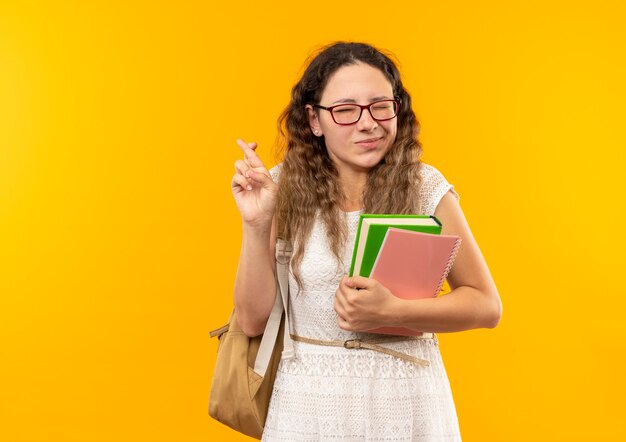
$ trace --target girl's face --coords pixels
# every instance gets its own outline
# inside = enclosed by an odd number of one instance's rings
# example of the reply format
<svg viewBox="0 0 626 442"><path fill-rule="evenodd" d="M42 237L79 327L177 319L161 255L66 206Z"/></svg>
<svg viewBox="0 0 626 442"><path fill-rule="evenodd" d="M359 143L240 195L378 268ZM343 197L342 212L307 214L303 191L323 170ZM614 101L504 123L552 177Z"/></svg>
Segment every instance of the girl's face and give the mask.
<svg viewBox="0 0 626 442"><path fill-rule="evenodd" d="M328 153L339 173L350 172L365 173L380 162L395 141L397 130L397 118L384 121L375 121L367 109L363 109L360 119L355 124L343 126L334 122L330 112L307 105L310 126L315 136L324 136ZM392 85L380 70L367 64L358 63L339 68L329 79L320 99L320 106L328 107L340 104L353 103L365 105L378 101L394 99Z"/></svg>

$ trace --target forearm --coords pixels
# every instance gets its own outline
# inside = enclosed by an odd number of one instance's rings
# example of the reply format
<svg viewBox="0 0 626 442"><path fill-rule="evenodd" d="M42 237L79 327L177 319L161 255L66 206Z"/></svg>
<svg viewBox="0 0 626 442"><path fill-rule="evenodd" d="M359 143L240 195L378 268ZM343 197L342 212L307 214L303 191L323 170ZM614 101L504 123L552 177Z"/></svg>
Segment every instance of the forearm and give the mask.
<svg viewBox="0 0 626 442"><path fill-rule="evenodd" d="M501 317L502 305L498 294L483 292L470 286L459 286L446 295L435 298L412 300L397 299L390 311L390 325L404 327L427 332L454 332L479 328L492 328L497 325Z"/></svg>
<svg viewBox="0 0 626 442"><path fill-rule="evenodd" d="M276 292L274 248L271 243L271 228L252 228L244 226L240 259L235 281L234 292L235 308L239 324L247 335L254 336L262 333L274 303Z"/></svg>

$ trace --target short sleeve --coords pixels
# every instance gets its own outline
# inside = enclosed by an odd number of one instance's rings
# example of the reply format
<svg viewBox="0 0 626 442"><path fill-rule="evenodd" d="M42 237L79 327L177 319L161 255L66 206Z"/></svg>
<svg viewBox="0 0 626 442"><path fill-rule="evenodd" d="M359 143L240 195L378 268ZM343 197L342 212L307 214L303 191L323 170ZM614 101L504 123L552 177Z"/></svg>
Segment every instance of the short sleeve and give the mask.
<svg viewBox="0 0 626 442"><path fill-rule="evenodd" d="M429 215L433 215L442 197L449 191L460 201L460 197L453 185L448 182L441 172L434 167L428 164L422 163L420 169L420 175L421 181L420 185L419 196L421 203L421 214Z"/></svg>
<svg viewBox="0 0 626 442"><path fill-rule="evenodd" d="M282 163L280 163L270 169L269 172L272 179L275 183L278 183L280 175L280 173L282 169Z"/></svg>

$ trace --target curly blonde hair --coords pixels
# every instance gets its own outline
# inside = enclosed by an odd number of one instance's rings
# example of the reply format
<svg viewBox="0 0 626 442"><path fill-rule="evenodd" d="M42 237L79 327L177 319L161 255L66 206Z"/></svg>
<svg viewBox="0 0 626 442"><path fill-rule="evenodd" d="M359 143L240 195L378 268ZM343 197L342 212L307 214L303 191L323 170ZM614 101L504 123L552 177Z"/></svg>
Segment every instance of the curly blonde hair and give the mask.
<svg viewBox="0 0 626 442"><path fill-rule="evenodd" d="M400 102L397 118L398 131L395 141L381 162L370 170L362 196L362 208L365 213L419 213L420 203L418 196L420 158L422 150L418 140L419 124L412 109L411 98L403 86L398 69L390 57L370 45L362 43L338 42L325 47L313 56L301 79L292 89L291 101L278 120L278 157L283 157L282 168L280 175L276 215L278 236L290 241L294 246L292 269L298 285L302 287L299 269L308 236L318 214L325 225L332 252L341 263L341 250L346 241L347 229L345 214L341 209L345 196L340 185L338 173L329 156L323 137L315 137L311 132L305 105L318 103L328 80L338 69L346 65L364 63L379 69L391 83L394 95Z"/></svg>

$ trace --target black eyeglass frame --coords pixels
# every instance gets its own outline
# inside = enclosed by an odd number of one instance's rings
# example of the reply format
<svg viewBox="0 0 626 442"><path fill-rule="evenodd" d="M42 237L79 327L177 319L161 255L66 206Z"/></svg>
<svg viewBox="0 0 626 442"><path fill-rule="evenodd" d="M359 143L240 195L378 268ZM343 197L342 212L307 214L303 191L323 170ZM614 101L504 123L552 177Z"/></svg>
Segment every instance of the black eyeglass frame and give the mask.
<svg viewBox="0 0 626 442"><path fill-rule="evenodd" d="M371 103L367 105L362 105L354 103L343 103L327 107L317 104L310 104L315 108L322 109L331 112L331 117L336 124L344 126L352 125L358 123L358 122L362 116L363 110L367 109L371 117L376 121L387 121L397 117L398 113L400 109L400 99L387 99L385 100L381 100ZM333 110L338 107L345 106L347 105L356 106L360 108L360 112L358 118L354 122L348 123L340 123L336 121ZM395 113L392 117L382 119L374 117L371 110L371 106L384 102L393 102L395 105L394 109Z"/></svg>

